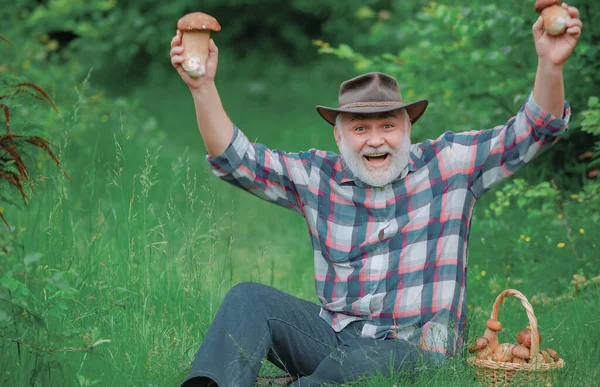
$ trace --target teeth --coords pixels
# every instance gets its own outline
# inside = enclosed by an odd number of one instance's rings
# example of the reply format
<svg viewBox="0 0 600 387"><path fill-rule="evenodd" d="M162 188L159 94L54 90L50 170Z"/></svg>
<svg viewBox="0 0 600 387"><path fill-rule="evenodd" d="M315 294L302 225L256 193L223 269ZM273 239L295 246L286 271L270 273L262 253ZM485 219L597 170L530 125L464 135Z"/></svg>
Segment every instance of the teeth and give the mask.
<svg viewBox="0 0 600 387"><path fill-rule="evenodd" d="M372 157L383 156L387 155L387 153L373 153L375 154L371 154L365 155L368 157Z"/></svg>

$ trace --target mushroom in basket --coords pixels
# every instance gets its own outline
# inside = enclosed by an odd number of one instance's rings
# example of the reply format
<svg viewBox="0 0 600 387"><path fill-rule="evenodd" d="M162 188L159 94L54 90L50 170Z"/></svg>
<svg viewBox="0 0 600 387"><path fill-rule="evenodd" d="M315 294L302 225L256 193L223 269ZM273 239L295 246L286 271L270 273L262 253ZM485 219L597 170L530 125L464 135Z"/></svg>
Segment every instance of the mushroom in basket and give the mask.
<svg viewBox="0 0 600 387"><path fill-rule="evenodd" d="M493 355L493 354L488 345L488 339L484 337L476 338L476 341L469 345L468 349L470 353L477 352L477 358L481 360L491 360Z"/></svg>
<svg viewBox="0 0 600 387"><path fill-rule="evenodd" d="M486 330L484 333L483 337L487 338L489 342L488 346L493 353L498 345L498 337L496 332L502 331L502 324L498 320L492 319L488 319L486 322Z"/></svg>
<svg viewBox="0 0 600 387"><path fill-rule="evenodd" d="M530 358L530 352L529 347L527 347L523 345L518 345L513 347L511 352L513 356L513 363L526 363Z"/></svg>
<svg viewBox="0 0 600 387"><path fill-rule="evenodd" d="M517 342L521 345L527 348L530 348L531 346L532 331L529 327L520 331L517 336ZM542 336L538 333L539 338L539 342L541 345Z"/></svg>

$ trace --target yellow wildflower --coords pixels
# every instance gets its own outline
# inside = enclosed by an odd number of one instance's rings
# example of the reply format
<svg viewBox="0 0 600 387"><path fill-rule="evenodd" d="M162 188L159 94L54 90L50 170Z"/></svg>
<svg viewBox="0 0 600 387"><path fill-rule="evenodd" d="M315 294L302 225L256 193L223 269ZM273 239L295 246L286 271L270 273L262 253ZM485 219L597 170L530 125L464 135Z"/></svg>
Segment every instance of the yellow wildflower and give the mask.
<svg viewBox="0 0 600 387"><path fill-rule="evenodd" d="M525 241L528 242L530 242L531 238L530 237L526 237Z"/></svg>
<svg viewBox="0 0 600 387"><path fill-rule="evenodd" d="M59 44L57 40L56 40L53 39L48 42L47 47L48 51L55 51L59 48Z"/></svg>
<svg viewBox="0 0 600 387"><path fill-rule="evenodd" d="M557 218L560 220L564 219L563 218L562 214L558 214Z"/></svg>
<svg viewBox="0 0 600 387"><path fill-rule="evenodd" d="M525 235L523 234L521 234L520 237L520 239L525 239Z"/></svg>
<svg viewBox="0 0 600 387"><path fill-rule="evenodd" d="M579 232L581 233L579 234L584 234L585 232L586 231L582 228L580 228Z"/></svg>
<svg viewBox="0 0 600 387"><path fill-rule="evenodd" d="M565 247L565 243L561 242L557 244L558 249L559 248L563 248Z"/></svg>
<svg viewBox="0 0 600 387"><path fill-rule="evenodd" d="M487 275L485 274L487 274L485 270L484 270L482 271L481 272L481 276L483 277Z"/></svg>

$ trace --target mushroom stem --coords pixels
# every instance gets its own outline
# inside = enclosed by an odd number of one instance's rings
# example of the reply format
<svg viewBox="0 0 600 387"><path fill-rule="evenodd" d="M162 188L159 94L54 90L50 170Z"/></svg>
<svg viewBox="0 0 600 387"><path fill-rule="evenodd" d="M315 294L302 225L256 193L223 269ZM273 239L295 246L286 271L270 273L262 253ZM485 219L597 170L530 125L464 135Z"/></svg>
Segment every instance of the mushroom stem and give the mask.
<svg viewBox="0 0 600 387"><path fill-rule="evenodd" d="M498 339L496 331L494 331L486 327L486 331L484 333L483 337L487 339L488 341L488 348L493 352L496 348L498 344Z"/></svg>
<svg viewBox="0 0 600 387"><path fill-rule="evenodd" d="M192 31L183 31L182 43L184 47L184 61L181 65L187 74L194 78L204 75L206 71L206 63L208 55L208 44L210 37L210 30L194 30Z"/></svg>

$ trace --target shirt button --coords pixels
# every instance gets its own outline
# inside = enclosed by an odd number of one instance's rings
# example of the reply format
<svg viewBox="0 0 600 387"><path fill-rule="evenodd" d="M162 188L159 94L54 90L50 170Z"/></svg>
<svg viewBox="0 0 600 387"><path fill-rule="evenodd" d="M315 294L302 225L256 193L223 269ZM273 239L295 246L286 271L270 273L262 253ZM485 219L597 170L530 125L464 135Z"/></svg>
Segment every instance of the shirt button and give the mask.
<svg viewBox="0 0 600 387"><path fill-rule="evenodd" d="M381 240L383 240L385 235L383 228L378 234L378 238Z"/></svg>

